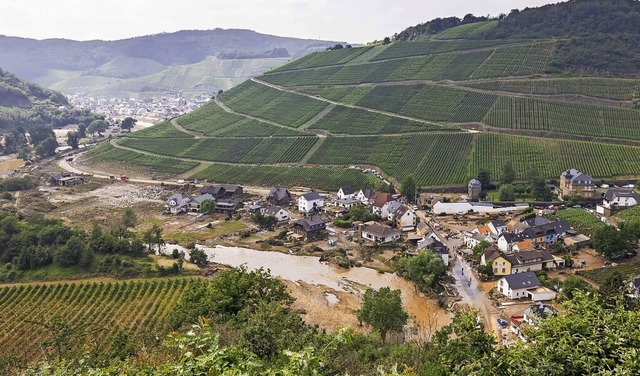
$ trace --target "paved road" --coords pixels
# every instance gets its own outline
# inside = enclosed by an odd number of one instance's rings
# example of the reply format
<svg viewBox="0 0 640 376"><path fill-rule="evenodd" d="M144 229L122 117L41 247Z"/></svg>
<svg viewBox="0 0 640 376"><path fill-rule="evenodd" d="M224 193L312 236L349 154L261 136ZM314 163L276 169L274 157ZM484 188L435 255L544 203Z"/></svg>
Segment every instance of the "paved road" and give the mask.
<svg viewBox="0 0 640 376"><path fill-rule="evenodd" d="M484 325L487 331L495 332L499 336L499 328L497 324L497 319L500 315L497 309L483 292L479 288L478 280L472 272L470 266L461 258L456 254L455 250L464 245L462 239L447 239L444 232L439 232L432 228L434 232L450 250L450 262L452 269L452 275L456 281L456 286L462 298L462 302L478 309L482 312ZM423 210L416 211L418 217L428 223L428 217Z"/></svg>

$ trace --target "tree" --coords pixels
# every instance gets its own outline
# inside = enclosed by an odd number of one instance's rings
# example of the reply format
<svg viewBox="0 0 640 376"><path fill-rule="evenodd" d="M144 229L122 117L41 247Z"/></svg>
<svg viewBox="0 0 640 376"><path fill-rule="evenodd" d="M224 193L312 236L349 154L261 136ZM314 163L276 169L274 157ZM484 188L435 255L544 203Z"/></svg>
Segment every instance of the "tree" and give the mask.
<svg viewBox="0 0 640 376"><path fill-rule="evenodd" d="M258 212L251 216L253 222L254 222L259 225L260 229L272 229L277 223L277 219L273 216L266 216L259 212Z"/></svg>
<svg viewBox="0 0 640 376"><path fill-rule="evenodd" d="M606 307L613 307L618 299L622 298L624 291L624 279L622 274L618 271L614 271L613 273L607 275L601 283L598 292L601 305L602 304Z"/></svg>
<svg viewBox="0 0 640 376"><path fill-rule="evenodd" d="M135 213L132 208L127 208L123 213L118 224L115 229L119 238L129 237L129 229L135 227L137 224L137 217Z"/></svg>
<svg viewBox="0 0 640 376"><path fill-rule="evenodd" d="M624 226L621 226L619 230L612 226L606 226L596 231L593 237L593 246L597 252L611 259L616 259L621 257L637 248L637 239L634 233L630 231Z"/></svg>
<svg viewBox="0 0 640 376"><path fill-rule="evenodd" d="M77 150L79 147L79 141L80 137L78 133L76 132L68 132L67 135L67 145L71 146L73 150Z"/></svg>
<svg viewBox="0 0 640 376"><path fill-rule="evenodd" d="M444 274L445 270L445 266L441 257L431 251L420 251L417 256L403 258L399 260L399 274L411 280L423 291L427 292L427 291L436 287L440 279Z"/></svg>
<svg viewBox="0 0 640 376"><path fill-rule="evenodd" d="M87 128L86 131L87 132L93 135L97 132L98 136L102 136L101 133L106 131L107 125L107 123L103 120L98 119L93 121L92 121Z"/></svg>
<svg viewBox="0 0 640 376"><path fill-rule="evenodd" d="M49 138L53 138L55 141L55 133L50 125L37 125L30 128L29 132L31 144L35 147L37 146Z"/></svg>
<svg viewBox="0 0 640 376"><path fill-rule="evenodd" d="M160 253L161 247L164 242L162 235L162 229L158 225L154 223L148 230L143 233L143 241L147 243L149 251L153 251L153 245L157 245L157 252Z"/></svg>
<svg viewBox="0 0 640 376"><path fill-rule="evenodd" d="M208 265L209 261L208 262L208 257L204 250L198 249L199 248L194 248L194 249L190 251L190 262L191 262L200 267L204 267Z"/></svg>
<svg viewBox="0 0 640 376"><path fill-rule="evenodd" d="M37 157L42 159L48 157L55 156L55 151L58 145L54 137L49 137L38 145L35 149L35 154L36 152Z"/></svg>
<svg viewBox="0 0 640 376"><path fill-rule="evenodd" d="M200 213L207 214L209 215L214 213L216 206L216 201L212 199L206 199L201 202L200 207Z"/></svg>
<svg viewBox="0 0 640 376"><path fill-rule="evenodd" d="M360 323L364 322L380 333L383 343L385 342L387 333L401 331L408 321L408 315L402 305L400 290L392 290L388 287L384 287L377 291L369 289L364 294L362 306L356 313Z"/></svg>
<svg viewBox="0 0 640 376"><path fill-rule="evenodd" d="M490 242L483 240L475 246L472 250L475 257L478 262L480 261L482 254L491 244Z"/></svg>
<svg viewBox="0 0 640 376"><path fill-rule="evenodd" d="M131 133L131 129L136 125L137 121L137 120L131 117L126 117L126 118L122 120L120 127L125 130L127 130Z"/></svg>
<svg viewBox="0 0 640 376"><path fill-rule="evenodd" d="M18 152L18 159L23 159L21 160L26 161L30 159L32 151L30 147L26 146L22 146Z"/></svg>
<svg viewBox="0 0 640 376"><path fill-rule="evenodd" d="M385 37L383 40L383 45L386 45L391 43L391 39L389 37Z"/></svg>
<svg viewBox="0 0 640 376"><path fill-rule="evenodd" d="M589 287L588 283L581 278L577 276L568 276L562 283L562 291L564 295L568 300L572 299L578 291L584 292L589 291Z"/></svg>
<svg viewBox="0 0 640 376"><path fill-rule="evenodd" d="M515 190L513 185L511 184L505 184L500 187L500 201L515 201Z"/></svg>
<svg viewBox="0 0 640 376"><path fill-rule="evenodd" d="M402 180L401 185L401 193L407 200L411 202L415 202L417 185L412 175L408 175Z"/></svg>
<svg viewBox="0 0 640 376"><path fill-rule="evenodd" d="M66 267L80 264L83 255L85 259L83 261L88 265L87 261L91 258L86 255L87 252L91 252L88 247L84 240L77 236L73 236L68 240L64 246L60 247L56 253L55 257L55 261L62 266Z"/></svg>
<svg viewBox="0 0 640 376"><path fill-rule="evenodd" d="M501 184L512 184L515 179L515 172L513 168L512 162L508 159L503 166L500 181L501 179Z"/></svg>
<svg viewBox="0 0 640 376"><path fill-rule="evenodd" d="M482 191L483 193L484 191L486 196L486 193L490 188L491 182L491 176L489 171L485 169L481 169L478 174L477 179L482 185Z"/></svg>
<svg viewBox="0 0 640 376"><path fill-rule="evenodd" d="M86 137L86 133L87 125L83 123L80 123L78 127L77 133L80 139Z"/></svg>

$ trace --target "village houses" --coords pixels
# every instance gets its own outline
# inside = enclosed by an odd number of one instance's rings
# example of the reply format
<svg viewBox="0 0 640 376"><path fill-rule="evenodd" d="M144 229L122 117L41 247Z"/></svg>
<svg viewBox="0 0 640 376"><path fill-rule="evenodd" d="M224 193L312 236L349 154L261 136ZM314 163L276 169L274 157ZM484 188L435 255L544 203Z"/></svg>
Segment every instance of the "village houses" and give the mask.
<svg viewBox="0 0 640 376"><path fill-rule="evenodd" d="M304 213L308 213L312 211L317 211L324 206L324 199L316 192L308 192L298 197L298 210Z"/></svg>

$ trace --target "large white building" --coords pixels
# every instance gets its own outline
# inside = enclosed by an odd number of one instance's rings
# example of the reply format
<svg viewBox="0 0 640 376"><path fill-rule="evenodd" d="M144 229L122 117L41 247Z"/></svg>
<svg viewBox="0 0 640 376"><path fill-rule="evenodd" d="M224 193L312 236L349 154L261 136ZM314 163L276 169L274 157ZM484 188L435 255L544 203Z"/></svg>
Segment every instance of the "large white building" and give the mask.
<svg viewBox="0 0 640 376"><path fill-rule="evenodd" d="M322 197L316 192L310 192L300 196L298 199L298 207L299 211L307 213L313 210L317 210L324 206L324 201Z"/></svg>

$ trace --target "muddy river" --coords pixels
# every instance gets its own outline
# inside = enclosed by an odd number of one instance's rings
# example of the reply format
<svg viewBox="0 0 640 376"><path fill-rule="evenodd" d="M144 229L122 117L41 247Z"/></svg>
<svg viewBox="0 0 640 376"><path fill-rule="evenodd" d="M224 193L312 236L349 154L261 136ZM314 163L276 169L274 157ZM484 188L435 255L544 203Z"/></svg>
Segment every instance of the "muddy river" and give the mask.
<svg viewBox="0 0 640 376"><path fill-rule="evenodd" d="M405 308L420 326L424 328L440 327L450 322L452 316L437 306L436 302L417 293L412 283L394 274L388 273L382 273L365 267L346 269L336 268L319 261L319 257L305 256L296 256L278 252L260 251L237 247L217 246L213 248L197 246L208 254L210 261L235 267L244 265L250 270L262 267L270 270L272 275L295 282L302 281L310 284L326 286L335 290L360 295L368 288L378 289L382 287L388 287L401 290L401 294ZM327 296L330 303L336 304L335 297ZM168 246L170 249L175 246Z"/></svg>

